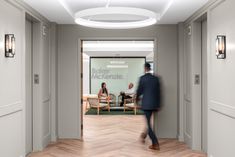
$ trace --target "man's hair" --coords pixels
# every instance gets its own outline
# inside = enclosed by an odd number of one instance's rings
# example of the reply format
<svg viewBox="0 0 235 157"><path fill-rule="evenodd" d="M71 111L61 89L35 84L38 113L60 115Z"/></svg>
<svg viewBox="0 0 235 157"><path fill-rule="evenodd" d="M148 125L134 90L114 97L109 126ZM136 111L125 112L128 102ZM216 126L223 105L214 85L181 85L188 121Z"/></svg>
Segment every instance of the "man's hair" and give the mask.
<svg viewBox="0 0 235 157"><path fill-rule="evenodd" d="M147 70L151 70L151 65L150 64L146 62L144 66Z"/></svg>

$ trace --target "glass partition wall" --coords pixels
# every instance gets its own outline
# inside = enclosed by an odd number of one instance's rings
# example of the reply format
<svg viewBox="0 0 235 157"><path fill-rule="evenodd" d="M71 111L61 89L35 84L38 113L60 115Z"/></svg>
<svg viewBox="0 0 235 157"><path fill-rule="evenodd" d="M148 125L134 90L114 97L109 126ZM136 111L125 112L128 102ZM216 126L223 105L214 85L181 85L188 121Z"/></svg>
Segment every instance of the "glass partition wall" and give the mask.
<svg viewBox="0 0 235 157"><path fill-rule="evenodd" d="M103 58L91 57L90 60L90 94L97 94L99 90L101 87L101 83L105 81L107 88L109 92L117 96L122 91L126 91L129 83L133 83L135 89L137 85L139 77L144 74L143 66L145 62L145 57L131 58Z"/></svg>

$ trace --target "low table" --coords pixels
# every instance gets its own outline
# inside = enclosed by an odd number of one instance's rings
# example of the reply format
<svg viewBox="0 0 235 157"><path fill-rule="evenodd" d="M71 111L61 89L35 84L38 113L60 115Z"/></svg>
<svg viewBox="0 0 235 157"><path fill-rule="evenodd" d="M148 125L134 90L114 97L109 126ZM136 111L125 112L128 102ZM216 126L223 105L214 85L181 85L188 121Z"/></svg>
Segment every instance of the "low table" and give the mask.
<svg viewBox="0 0 235 157"><path fill-rule="evenodd" d="M122 106L113 106L115 107L110 107L110 110L124 110L124 107Z"/></svg>

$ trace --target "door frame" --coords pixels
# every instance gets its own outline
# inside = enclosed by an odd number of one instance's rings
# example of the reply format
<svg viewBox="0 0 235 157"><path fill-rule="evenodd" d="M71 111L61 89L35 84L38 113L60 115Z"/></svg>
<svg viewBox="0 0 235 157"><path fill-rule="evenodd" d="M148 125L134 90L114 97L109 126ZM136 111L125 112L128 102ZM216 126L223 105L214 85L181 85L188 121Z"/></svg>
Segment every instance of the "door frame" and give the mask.
<svg viewBox="0 0 235 157"><path fill-rule="evenodd" d="M32 22L32 41L31 50L32 48L31 55L31 61L32 83L32 94L31 92L32 98L32 152L36 150L42 150L41 134L41 130L39 130L38 126L41 125L41 117L39 114L40 110L41 111L39 107L39 103L40 93L39 95L40 89L40 84L36 85L35 82L35 74L39 74L39 66L38 59L39 59L38 55L40 55L40 49L41 45L39 41L42 39L41 33L42 29L41 31L42 22L37 18L30 13L29 12L25 12L25 22L27 20ZM26 124L26 120L25 118L25 122ZM26 147L25 145L25 149L26 151ZM26 136L25 139L26 141Z"/></svg>
<svg viewBox="0 0 235 157"><path fill-rule="evenodd" d="M202 80L203 82L203 86L207 87L206 76L203 76L202 75L203 68L202 65L208 65L207 58L203 59L202 50L202 21L208 19L206 13L190 23L184 25L184 48L183 52L178 53L183 57L183 67L181 64L179 71L182 77L178 77L180 82L186 82L189 78L189 84L184 83L179 86L184 89L180 89L180 95L179 100L183 100L180 105L184 109L180 108L181 112L180 116L184 118L180 118L180 124L184 124L179 126L179 130L183 130L184 138L183 140L194 150L203 150L202 146L203 146L203 129L202 131L203 125L203 118L202 113L204 105L208 105L207 104L203 104L203 100L206 103L207 100L204 100L203 99L202 93L207 93L206 88L202 88ZM191 104L191 114L187 114L186 103ZM190 127L191 132L189 133L192 135L187 135L186 127ZM186 126L186 119L189 119L191 123L190 126ZM199 75L199 84L196 83L197 81L196 75ZM209 72L205 66L205 75ZM186 95L187 89L190 91L189 95ZM186 51L186 47L189 47L190 50ZM184 68L185 66L189 66L189 69ZM208 51L208 43L206 47ZM187 73L189 75L187 79ZM187 36L189 37L187 41ZM208 37L208 30L207 35Z"/></svg>
<svg viewBox="0 0 235 157"><path fill-rule="evenodd" d="M208 51L208 21L207 17L204 17L201 22L202 31L201 32L206 31L206 38L205 53L203 50L203 43L202 45L202 80L201 78L202 82L202 118L202 151L207 152L207 145L208 141L207 139L208 135L207 131L208 131L208 95L208 81L207 83L208 67L207 53ZM204 30L203 25L204 22L206 22L205 27L206 30ZM203 41L203 35L202 36L202 43ZM204 52L204 55L203 53Z"/></svg>
<svg viewBox="0 0 235 157"><path fill-rule="evenodd" d="M94 37L91 37L87 38L78 38L78 50L77 61L77 65L78 71L77 69L78 76L77 74L78 84L78 88L77 86L78 94L78 100L77 102L79 103L80 107L78 107L78 113L81 115L78 115L78 139L83 140L83 104L82 106L83 101L82 99L83 91L82 87L83 81L82 77L83 73L83 60L82 56L83 52L82 43L84 41L94 41L98 40L109 41L129 41L127 40L136 41L153 41L154 43L154 62L153 62L155 66L154 67L154 73L158 73L158 71L157 69L159 61L158 60L158 51L157 38L153 37L146 37L148 38L142 37L129 37L131 38L124 37L122 38L118 37L106 38ZM155 113L154 115L153 122L153 126L154 130L156 133L157 125L157 113Z"/></svg>
<svg viewBox="0 0 235 157"><path fill-rule="evenodd" d="M27 91L29 87L30 89L30 93L28 93L26 92L26 100L30 97L31 101L30 104L27 104L27 100L26 102L25 109L25 110L29 109L26 107L30 107L30 111L29 111L31 115L28 118L31 118L30 126L27 125L28 124L25 120L26 133L27 137L26 135L25 138L27 138L28 134L27 136L28 126L29 127L30 127L30 133L31 137L30 138L31 143L30 147L27 142L26 141L26 145L25 150L27 155L33 151L33 21L29 19L26 16L25 22L25 60L26 69L27 71L25 73L28 73L29 75L26 76L27 79L30 74L30 84L30 86L28 82L26 82L26 91ZM30 49L31 47L30 53L26 53L26 45L28 40L26 40L27 39L26 34L27 31L31 31L30 36L31 34ZM26 30L27 24L29 22L31 26L30 25L30 30ZM31 149L29 153L27 150L28 146ZM26 117L27 119L27 113L29 112L25 111ZM28 66L30 69L27 69ZM29 57L26 55L30 55ZM26 63L30 63L28 64L26 64ZM29 72L28 70L30 70Z"/></svg>

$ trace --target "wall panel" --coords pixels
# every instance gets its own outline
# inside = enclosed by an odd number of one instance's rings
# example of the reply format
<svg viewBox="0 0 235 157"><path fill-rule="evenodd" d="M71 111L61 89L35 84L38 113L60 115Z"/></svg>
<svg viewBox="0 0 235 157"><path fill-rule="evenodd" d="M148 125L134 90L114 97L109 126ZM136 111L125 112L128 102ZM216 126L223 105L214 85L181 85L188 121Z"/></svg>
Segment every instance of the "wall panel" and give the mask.
<svg viewBox="0 0 235 157"><path fill-rule="evenodd" d="M25 93L24 82L25 79L24 74L24 69L25 65L24 60L24 22L24 11L16 7L5 1L1 1L0 6L0 76L0 129L0 148L1 146L0 152L1 156L8 157L19 157L24 155L24 144L25 146L24 137L25 137L24 130L25 132L24 123L25 104L24 91ZM14 58L5 58L4 41L5 34L14 34L16 41L16 54Z"/></svg>

